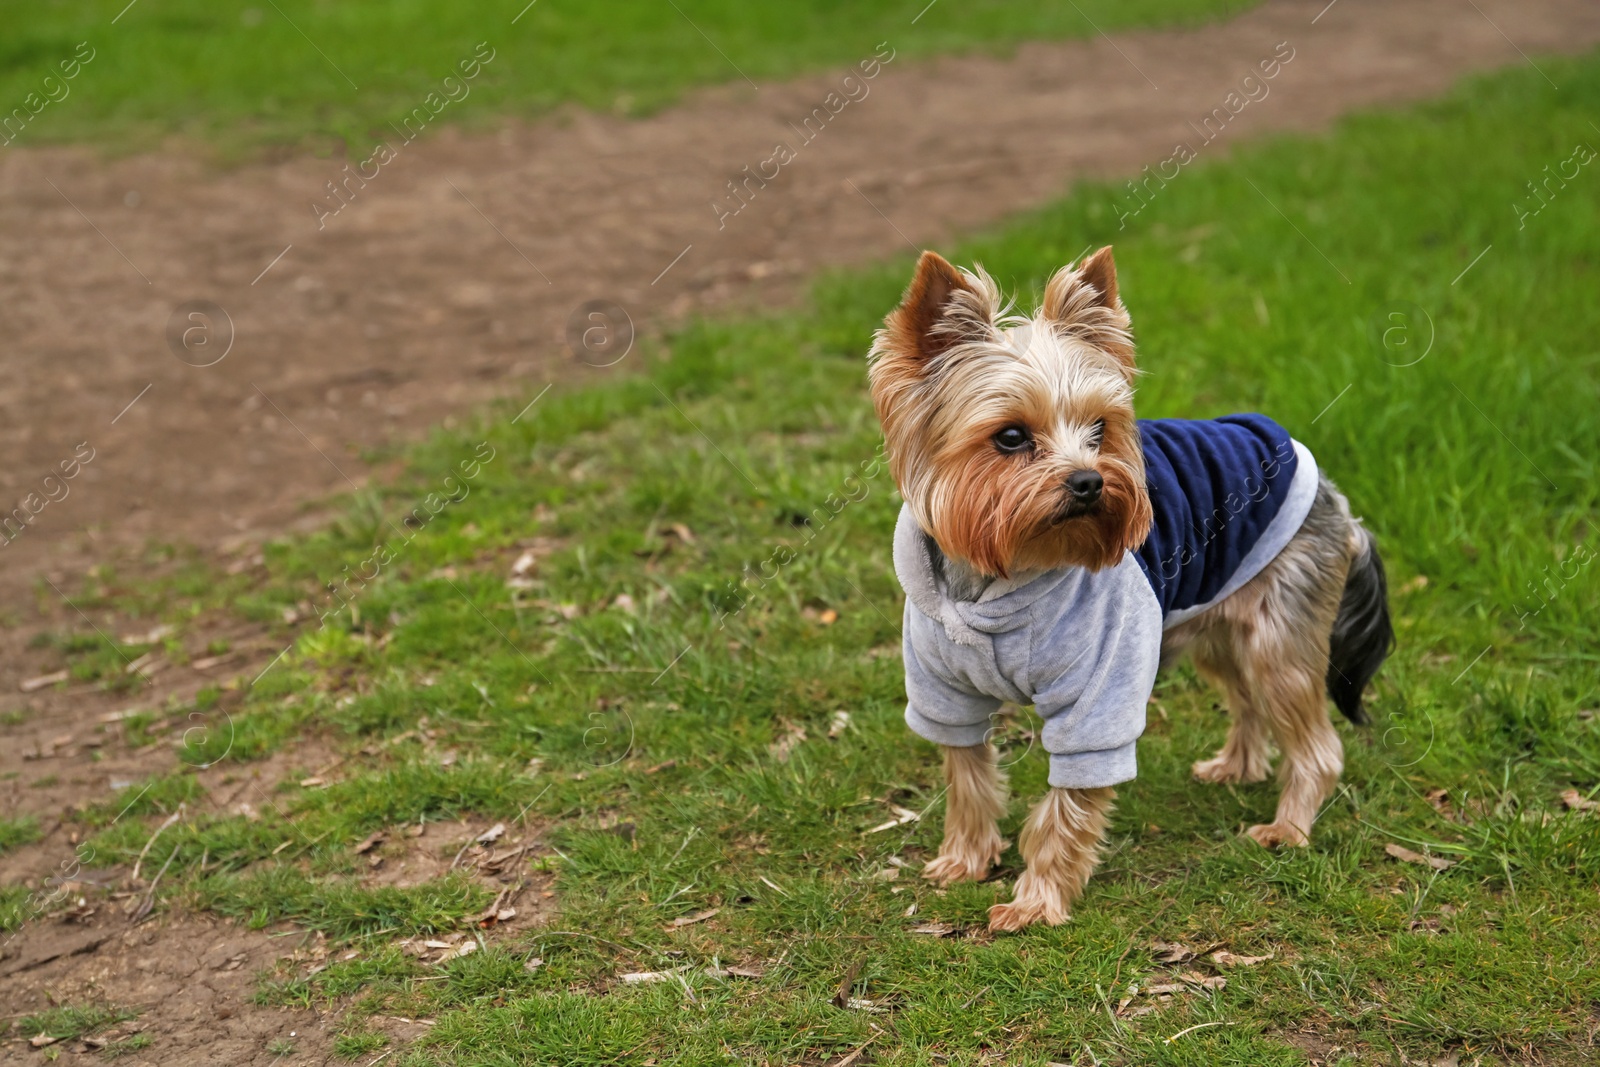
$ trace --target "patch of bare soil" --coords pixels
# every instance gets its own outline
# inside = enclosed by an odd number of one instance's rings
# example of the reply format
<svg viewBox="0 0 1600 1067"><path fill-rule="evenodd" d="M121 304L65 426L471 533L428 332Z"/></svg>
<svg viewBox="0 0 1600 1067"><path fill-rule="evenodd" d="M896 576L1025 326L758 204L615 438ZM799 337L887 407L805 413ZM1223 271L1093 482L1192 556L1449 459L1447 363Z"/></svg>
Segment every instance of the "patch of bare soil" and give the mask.
<svg viewBox="0 0 1600 1067"><path fill-rule="evenodd" d="M145 921L137 921L151 872L135 884L120 872L84 872L66 885L56 879L40 886L36 896L48 909L13 935L0 935L0 996L8 1021L58 1005L107 1005L138 1012L137 1018L95 1036L106 1041L146 1034L149 1046L123 1059L133 1067L203 1063L283 1067L330 1063L340 1013L257 1005L252 1001L262 979L307 978L338 962L357 958L361 951L285 925L261 932L212 916L158 907ZM543 851L535 832L469 821L388 828L351 847L365 867L362 884L409 886L461 870L495 894L490 904L464 930L399 940L398 947L424 965L442 965L491 943L510 941L547 924L556 910L550 875L529 867ZM401 1047L423 1034L431 1021L382 1015L362 1023ZM39 1063L41 1052L18 1035L0 1036L0 1063ZM58 1045L68 1053L95 1054L99 1049L76 1040Z"/></svg>
<svg viewBox="0 0 1600 1067"><path fill-rule="evenodd" d="M45 602L31 626L0 629L0 657L17 679L1 699L0 809L7 817L31 816L44 834L40 842L0 855L0 884L49 875L77 842L68 840L74 816L95 805L135 800L146 779L181 769L179 750L188 742L215 766L195 766L208 793L199 806L231 806L230 798L242 788L268 789L288 771L325 762L327 749L313 737L266 760L245 764L228 757L233 715L249 682L289 643L287 637L264 626L226 617L190 619L180 640L183 652L175 657L163 644L170 637L148 620L130 620L106 612L84 617L61 604ZM103 681L54 680L69 670L70 658L54 647L38 647L29 637L40 632L93 634L95 629L131 644L149 639L152 652L120 665L122 688L107 688ZM205 688L219 691L218 699L201 710L195 698Z"/></svg>

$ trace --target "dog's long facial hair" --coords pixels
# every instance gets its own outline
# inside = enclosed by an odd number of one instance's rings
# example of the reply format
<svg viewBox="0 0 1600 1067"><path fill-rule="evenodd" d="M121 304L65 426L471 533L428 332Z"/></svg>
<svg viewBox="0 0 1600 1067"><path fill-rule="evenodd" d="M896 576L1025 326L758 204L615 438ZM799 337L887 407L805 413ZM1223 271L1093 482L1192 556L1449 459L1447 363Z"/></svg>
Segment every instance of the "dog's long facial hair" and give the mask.
<svg viewBox="0 0 1600 1067"><path fill-rule="evenodd" d="M1049 281L1041 309L1031 318L1005 315L995 283L984 273L959 272L935 253L924 253L905 298L876 337L870 368L871 389L897 483L914 516L947 558L985 578L1015 577L1068 565L1097 569L1114 565L1147 537L1151 515L1132 401L1135 366L1128 316L1118 296L1111 250L1105 247L1076 269L1063 269ZM1028 864L1011 902L991 908L991 926L1016 930L1034 922L1061 923L1095 867L1113 796L1112 789L1054 789L1032 809L1021 835L1021 849ZM947 811L944 843L924 875L941 883L986 877L1004 847L996 823L1005 808L1005 789L992 746L946 749Z"/></svg>

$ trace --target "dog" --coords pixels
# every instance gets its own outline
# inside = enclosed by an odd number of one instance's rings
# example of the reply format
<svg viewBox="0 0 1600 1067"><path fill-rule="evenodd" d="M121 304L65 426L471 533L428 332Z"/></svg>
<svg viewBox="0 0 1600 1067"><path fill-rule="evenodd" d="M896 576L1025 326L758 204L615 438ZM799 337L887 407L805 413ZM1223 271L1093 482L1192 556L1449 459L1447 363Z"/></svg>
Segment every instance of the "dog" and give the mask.
<svg viewBox="0 0 1600 1067"><path fill-rule="evenodd" d="M922 874L937 883L985 879L1007 845L997 827L1008 801L989 726L1002 701L1034 705L1044 721L1040 741L1050 754L1050 791L1029 812L1019 840L1026 867L1010 900L989 909L992 930L1065 922L1098 862L1116 787L1136 775L1135 749L1158 668L1185 653L1225 695L1233 718L1218 754L1193 764L1194 777L1212 783L1261 782L1270 771L1269 737L1281 753L1279 801L1273 821L1245 831L1262 846L1302 846L1343 768L1342 744L1326 710L1324 690L1352 723L1365 723L1362 694L1393 645L1384 571L1374 540L1304 446L1264 415L1237 415L1215 420L1138 420L1133 405L1136 368L1130 318L1121 300L1110 246L1054 274L1033 317L1010 314L994 281L980 269L959 271L933 251L923 253L901 304L886 317L869 354L870 389L903 505L893 543L896 572L905 590L904 649L908 726L943 748L948 807L942 845Z"/></svg>

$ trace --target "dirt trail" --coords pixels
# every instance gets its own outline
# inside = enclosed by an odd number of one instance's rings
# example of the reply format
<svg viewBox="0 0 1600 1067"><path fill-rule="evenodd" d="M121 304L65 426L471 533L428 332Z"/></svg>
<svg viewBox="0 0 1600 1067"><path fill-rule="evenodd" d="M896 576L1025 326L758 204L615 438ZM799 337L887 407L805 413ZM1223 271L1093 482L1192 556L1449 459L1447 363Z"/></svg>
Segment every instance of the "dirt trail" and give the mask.
<svg viewBox="0 0 1600 1067"><path fill-rule="evenodd" d="M913 65L894 59L807 144L796 129L840 87L843 69L785 84L705 90L680 107L641 122L581 113L470 138L449 130L404 146L320 231L311 206L340 165L307 157L216 173L192 159L156 154L106 163L81 150L11 150L0 157L0 333L7 339L0 398L0 498L45 500L45 477L86 442L94 457L3 554L0 581L12 589L44 570L70 575L115 549L154 538L210 545L284 529L306 502L369 476L355 449L412 435L493 395L530 396L548 381L588 373L565 348L569 315L587 299L616 301L640 328L693 309L790 301L812 271L935 244L1058 194L1076 176L1131 174L1160 161L1285 41L1294 56L1206 151L1273 130L1318 128L1353 108L1435 95L1463 74L1600 42L1600 6L1586 0L1335 0L1285 0L1208 28L1023 46L1013 59L954 58ZM174 358L165 335L175 306L207 299L227 310L235 336L221 363L200 369ZM736 216L718 217L736 204L725 183L759 169L782 140L796 153ZM189 359L208 359L223 342L221 326ZM16 683L1 664L0 691Z"/></svg>
<svg viewBox="0 0 1600 1067"><path fill-rule="evenodd" d="M333 1056L333 1040L343 1030L338 1013L286 1003L266 1005L254 1003L264 975L276 982L312 976L336 961L353 959L376 949L369 943L359 951L283 922L260 931L211 915L159 909L145 921L129 922L149 883L123 883L120 869L74 869L71 882L41 881L32 898L45 913L13 936L0 934L0 1023L59 1004L105 1004L133 1010L139 1015L97 1036L109 1042L142 1034L150 1044L126 1060L133 1067L188 1067L199 1063L231 1067L279 1067L350 1061ZM467 846L487 825L460 821L421 827L389 828L385 839L367 853L363 886L410 886L462 870L496 899L496 920L479 930L400 938L392 944L423 965L441 966L477 937L492 945L520 946L524 937L554 919L552 875L526 872L516 857L543 853L537 833L510 832L502 847ZM386 1035L393 1050L421 1038L432 1021L379 1014L359 1027ZM0 1038L0 1064L44 1063L40 1052L12 1033ZM96 1047L73 1039L55 1046L73 1062L97 1062Z"/></svg>

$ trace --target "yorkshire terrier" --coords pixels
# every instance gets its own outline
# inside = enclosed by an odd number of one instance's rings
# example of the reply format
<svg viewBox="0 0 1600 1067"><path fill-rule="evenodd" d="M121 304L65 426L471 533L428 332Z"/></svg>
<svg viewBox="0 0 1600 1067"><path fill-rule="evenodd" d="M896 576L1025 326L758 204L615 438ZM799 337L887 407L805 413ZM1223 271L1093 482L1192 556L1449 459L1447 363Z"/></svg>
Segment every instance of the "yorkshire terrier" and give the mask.
<svg viewBox="0 0 1600 1067"><path fill-rule="evenodd" d="M1262 846L1305 845L1317 813L1343 771L1342 743L1326 712L1324 689L1352 723L1366 722L1361 695L1393 644L1383 567L1372 538L1302 444L1261 414L1206 420L1136 420L1133 407L1134 345L1109 246L1053 276L1033 317L1008 314L993 280L981 270L958 271L936 253L924 251L903 301L876 335L870 358L871 391L904 505L894 538L894 566L905 590L904 643L908 726L944 748L948 805L942 846L923 874L938 883L984 879L1006 846L997 825L1007 806L1004 777L990 740L991 718L1004 701L1037 707L1050 760L1049 793L1029 811L1019 842L1026 864L1011 901L989 909L996 931L1064 922L1097 864L1116 787L1136 775L1135 749L1158 668L1185 652L1226 695L1233 721L1221 751L1192 765L1195 778L1214 783L1262 781L1270 770L1269 734L1281 753L1279 801L1273 821L1245 831Z"/></svg>

